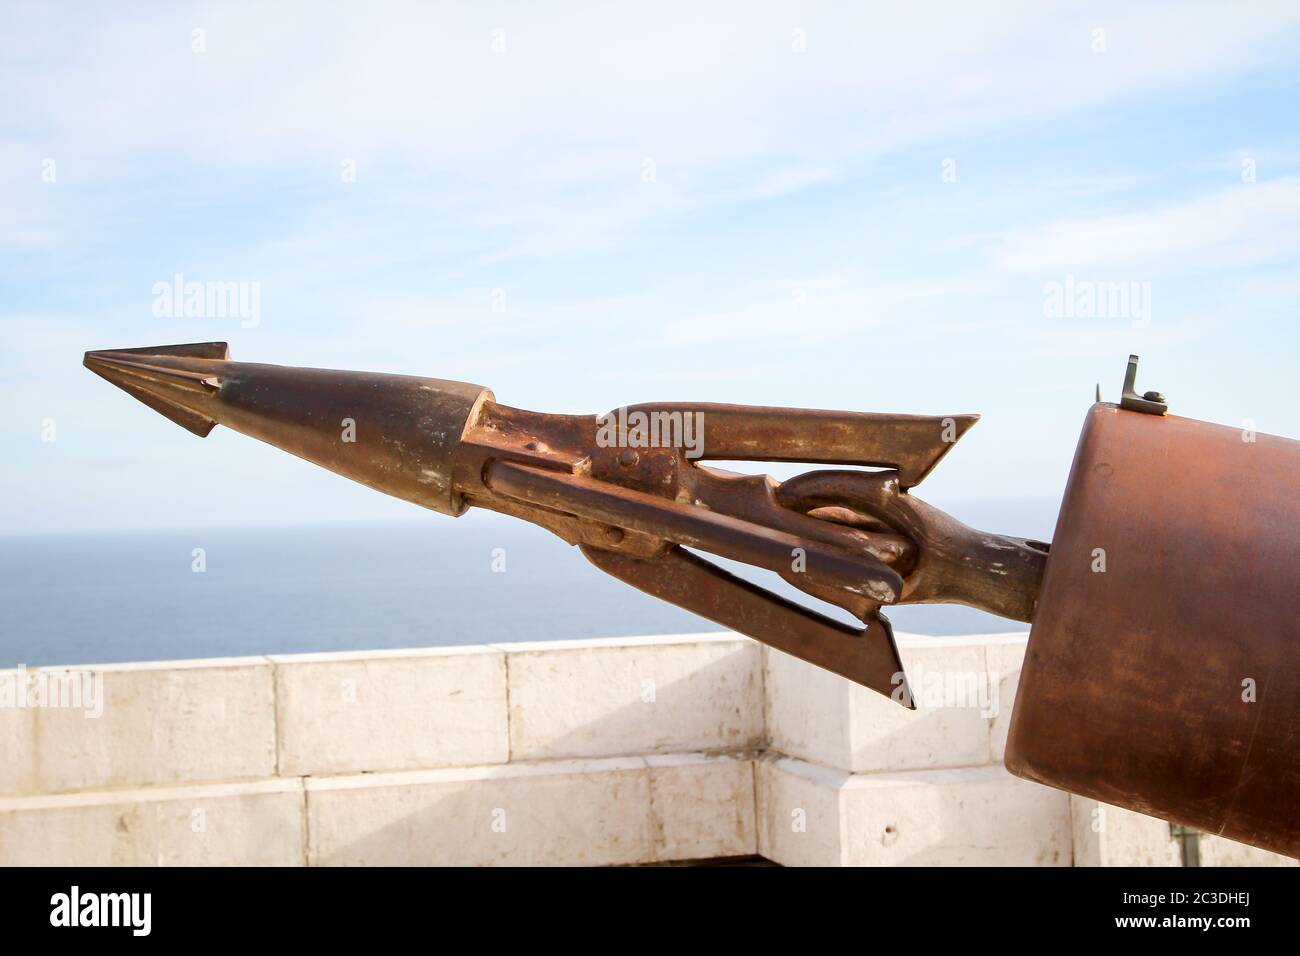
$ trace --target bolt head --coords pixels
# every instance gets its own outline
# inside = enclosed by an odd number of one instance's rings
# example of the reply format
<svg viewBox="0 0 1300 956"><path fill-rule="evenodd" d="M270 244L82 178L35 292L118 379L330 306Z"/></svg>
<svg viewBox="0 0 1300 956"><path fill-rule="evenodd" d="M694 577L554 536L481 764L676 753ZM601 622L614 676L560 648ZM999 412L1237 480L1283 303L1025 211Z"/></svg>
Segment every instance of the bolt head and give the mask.
<svg viewBox="0 0 1300 956"><path fill-rule="evenodd" d="M1143 398L1148 401L1166 404L1165 396L1161 392L1155 391L1148 391L1144 393Z"/></svg>

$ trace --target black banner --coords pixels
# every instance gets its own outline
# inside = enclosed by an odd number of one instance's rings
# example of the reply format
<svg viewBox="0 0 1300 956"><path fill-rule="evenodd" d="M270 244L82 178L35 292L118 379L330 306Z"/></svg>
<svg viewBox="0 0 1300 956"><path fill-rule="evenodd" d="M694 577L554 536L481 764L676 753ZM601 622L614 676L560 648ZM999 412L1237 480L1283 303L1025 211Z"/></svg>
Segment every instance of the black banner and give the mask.
<svg viewBox="0 0 1300 956"><path fill-rule="evenodd" d="M0 869L6 942L74 934L81 940L252 941L319 942L332 945L397 932L414 933L436 945L471 934L490 946L517 932L535 943L547 937L634 938L650 933L664 943L695 943L699 935L741 940L779 920L796 932L861 939L891 937L914 946L960 942L987 943L990 934L1030 925L1055 942L1098 937L1181 938L1190 933L1227 943L1260 930L1276 933L1294 926L1294 901L1300 881L1293 869L925 869L902 870L789 869L751 865L548 870L276 869Z"/></svg>

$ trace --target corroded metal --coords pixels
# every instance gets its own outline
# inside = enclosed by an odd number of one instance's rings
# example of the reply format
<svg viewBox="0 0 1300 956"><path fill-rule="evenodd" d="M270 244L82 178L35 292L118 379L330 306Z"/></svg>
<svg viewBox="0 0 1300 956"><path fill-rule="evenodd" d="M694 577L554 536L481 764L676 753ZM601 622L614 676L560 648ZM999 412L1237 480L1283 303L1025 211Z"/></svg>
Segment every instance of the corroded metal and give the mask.
<svg viewBox="0 0 1300 956"><path fill-rule="evenodd" d="M1150 411L1096 404L1087 416L1063 501L1016 697L1006 756L1007 768L1028 779L1292 856L1300 856L1300 590L1300 500L1296 494L1300 442Z"/></svg>
<svg viewBox="0 0 1300 956"><path fill-rule="evenodd" d="M879 611L884 605L942 601L964 603L1025 622L1032 618L1048 546L972 530L909 494L978 419L973 415L934 417L692 403L637 405L601 417L541 414L500 404L481 386L408 376L281 367L230 361L224 342L86 353L87 367L201 437L221 423L393 496L451 515L479 506L544 526L581 550L597 567L641 589L912 706L889 622ZM864 626L852 628L736 577L696 555L698 550L776 573L796 589L852 613ZM740 475L704 463L711 460L800 462L871 467L878 470L821 469L783 483L765 475Z"/></svg>
<svg viewBox="0 0 1300 956"><path fill-rule="evenodd" d="M1094 404L1081 439L1052 546L969 528L910 494L976 420L974 414L933 417L705 404L639 404L605 416L549 415L503 405L481 386L417 377L232 363L224 342L86 353L89 368L199 436L221 423L392 495L452 516L476 506L534 522L578 547L595 566L628 584L913 706L884 606L909 603L958 602L1033 624L1005 755L1008 769L1032 780L1288 854L1300 852L1300 630L1294 608L1300 589L1300 501L1294 494L1300 443L1169 416L1162 395L1136 392L1136 357L1131 357L1119 405ZM774 573L806 595L849 612L862 626L850 626L757 586L705 560L703 552ZM709 461L779 461L829 465L785 481L724 470Z"/></svg>
<svg viewBox="0 0 1300 956"><path fill-rule="evenodd" d="M466 509L453 483L453 466L466 425L492 394L481 386L412 376L287 367L229 361L225 342L93 352L84 357L88 368L202 438L219 423L371 487L446 514L458 515Z"/></svg>

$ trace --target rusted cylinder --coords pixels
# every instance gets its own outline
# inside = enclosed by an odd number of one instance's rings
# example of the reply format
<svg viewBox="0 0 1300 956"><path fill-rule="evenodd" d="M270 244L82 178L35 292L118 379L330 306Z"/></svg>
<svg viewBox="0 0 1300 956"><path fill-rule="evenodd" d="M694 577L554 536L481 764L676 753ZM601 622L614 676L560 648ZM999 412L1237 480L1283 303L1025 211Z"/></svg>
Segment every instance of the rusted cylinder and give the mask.
<svg viewBox="0 0 1300 956"><path fill-rule="evenodd" d="M1176 417L1146 414L1098 403L1087 416L1059 517L1018 689L1005 759L1008 769L1021 777L1288 855L1300 857L1300 495L1300 442Z"/></svg>

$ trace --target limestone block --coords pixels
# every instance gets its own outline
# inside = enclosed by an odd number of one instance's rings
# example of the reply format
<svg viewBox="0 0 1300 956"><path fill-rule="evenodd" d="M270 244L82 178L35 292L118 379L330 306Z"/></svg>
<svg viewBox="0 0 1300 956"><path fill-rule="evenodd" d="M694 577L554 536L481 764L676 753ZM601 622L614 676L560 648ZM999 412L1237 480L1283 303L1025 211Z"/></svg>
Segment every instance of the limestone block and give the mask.
<svg viewBox="0 0 1300 956"><path fill-rule="evenodd" d="M0 795L31 792L36 788L35 735L34 711L17 704L16 695L11 702L0 702ZM0 684L16 694L19 683L25 679L25 672L17 669L0 670Z"/></svg>
<svg viewBox="0 0 1300 956"><path fill-rule="evenodd" d="M930 638L901 634L896 638L918 709L909 711L896 701L770 648L766 655L765 689L769 736L773 748L781 753L854 773L984 765L990 761L990 722L999 714L1001 681L988 671L983 637Z"/></svg>
<svg viewBox="0 0 1300 956"><path fill-rule="evenodd" d="M771 749L776 753L844 770L852 767L851 703L854 685L844 678L779 651L765 647L763 653L765 664L764 687L767 733Z"/></svg>
<svg viewBox="0 0 1300 956"><path fill-rule="evenodd" d="M653 858L659 861L680 861L754 855L757 851L754 769L752 760L741 756L692 754L645 757L650 770Z"/></svg>
<svg viewBox="0 0 1300 956"><path fill-rule="evenodd" d="M850 776L846 773L803 761L770 753L755 763L758 800L759 854L785 866L839 866L843 861L840 791Z"/></svg>
<svg viewBox="0 0 1300 956"><path fill-rule="evenodd" d="M861 774L848 774L798 760L768 756L758 763L760 853L785 865L1069 865L1071 857L1069 804L1063 793L1015 779L999 767L988 767Z"/></svg>
<svg viewBox="0 0 1300 956"><path fill-rule="evenodd" d="M156 662L110 665L94 668L102 676L103 714L90 718L82 709L42 708L34 711L38 790L45 792L268 777L275 775L275 725L272 666L266 658L235 658L207 661Z"/></svg>
<svg viewBox="0 0 1300 956"><path fill-rule="evenodd" d="M477 765L505 762L509 758L505 654L485 647L451 647L425 650L398 650L340 654L312 654L274 657L279 737L279 771L281 775L317 775L370 771Z"/></svg>
<svg viewBox="0 0 1300 956"><path fill-rule="evenodd" d="M311 862L316 865L607 865L751 855L756 845L752 762L747 758L728 755L681 754L660 756L526 762L484 767L345 776L306 780Z"/></svg>
<svg viewBox="0 0 1300 956"><path fill-rule="evenodd" d="M506 652L509 684L511 759L528 760L754 748L763 740L760 646L748 638L726 633L664 637L495 645Z"/></svg>
<svg viewBox="0 0 1300 956"><path fill-rule="evenodd" d="M303 798L300 781L271 779L267 781L0 798L0 866L223 866L246 865L290 866L304 863L302 818Z"/></svg>
<svg viewBox="0 0 1300 956"><path fill-rule="evenodd" d="M879 866L1070 866L1072 854L1069 803L1064 793L1013 777L1000 767L989 767L856 775L843 788L844 864Z"/></svg>
<svg viewBox="0 0 1300 956"><path fill-rule="evenodd" d="M594 865L645 862L653 859L650 811L650 770L641 758L613 758L604 760L562 761L311 779L307 783L311 863L315 865Z"/></svg>

